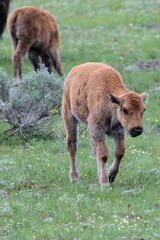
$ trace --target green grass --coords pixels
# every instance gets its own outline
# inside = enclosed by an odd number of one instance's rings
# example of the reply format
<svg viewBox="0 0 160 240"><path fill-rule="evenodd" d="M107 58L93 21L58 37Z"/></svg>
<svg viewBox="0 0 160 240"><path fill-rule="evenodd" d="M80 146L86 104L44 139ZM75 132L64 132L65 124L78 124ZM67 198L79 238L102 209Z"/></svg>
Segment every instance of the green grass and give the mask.
<svg viewBox="0 0 160 240"><path fill-rule="evenodd" d="M60 53L66 76L73 66L89 61L103 62L115 67L121 73L123 80L128 88L139 93L146 91L148 95L143 123L144 133L136 139L126 136L126 153L121 164L119 174L110 188L101 188L98 183L97 174L97 165L90 148L90 137L88 131L81 134L77 154L77 165L80 177L78 183L70 184L69 179L69 156L65 142L65 131L61 118L56 127L57 135L56 139L46 138L31 138L30 142L26 142L20 137L14 137L1 142L0 149L0 240L29 240L33 239L40 240L66 239L73 240L103 239L114 240L124 239L147 240L160 240L160 234L160 97L160 68L153 63L160 60L160 2L156 0L140 1L136 0L90 1L78 0L74 1L50 0L20 0L18 1L11 1L10 12L18 7L26 5L40 6L54 14L59 27L61 40ZM14 78L11 61L12 49L9 35L6 29L0 42L0 65L7 73L10 79ZM25 55L23 62L23 74L27 73L33 70ZM110 150L109 167L113 159L113 140L106 138ZM1 123L0 140L4 137L3 133L7 126ZM141 68L139 63L152 63L151 68Z"/></svg>

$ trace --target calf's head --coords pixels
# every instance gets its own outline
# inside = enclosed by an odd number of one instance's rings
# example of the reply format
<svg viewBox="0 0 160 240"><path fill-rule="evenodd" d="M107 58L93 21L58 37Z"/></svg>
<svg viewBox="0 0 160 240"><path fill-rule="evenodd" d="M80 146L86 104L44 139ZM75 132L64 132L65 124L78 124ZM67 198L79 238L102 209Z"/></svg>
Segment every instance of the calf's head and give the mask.
<svg viewBox="0 0 160 240"><path fill-rule="evenodd" d="M118 119L121 123L124 128L128 131L131 136L132 137L136 137L142 133L143 131L142 122L143 114L145 110L145 107L144 102L146 98L146 93L140 94L140 95L136 93L132 92L128 92L120 97L116 96L117 95L107 94L106 96L109 101L113 103L118 105L117 112L117 117Z"/></svg>

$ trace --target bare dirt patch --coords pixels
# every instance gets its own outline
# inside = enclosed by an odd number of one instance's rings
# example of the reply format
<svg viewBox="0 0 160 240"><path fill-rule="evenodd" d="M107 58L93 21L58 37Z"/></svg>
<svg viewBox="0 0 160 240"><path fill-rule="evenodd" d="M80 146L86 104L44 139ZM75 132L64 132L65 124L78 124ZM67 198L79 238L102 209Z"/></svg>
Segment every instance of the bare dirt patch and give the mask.
<svg viewBox="0 0 160 240"><path fill-rule="evenodd" d="M141 62L136 62L131 64L127 64L121 65L122 64L114 65L110 65L114 68L122 68L128 71L136 71L141 69L150 71L154 69L156 67L160 67L160 59L159 59L155 61Z"/></svg>
<svg viewBox="0 0 160 240"><path fill-rule="evenodd" d="M160 60L156 61L143 62L145 63L141 62L136 62L135 65L139 68L150 70L151 70L155 67L160 67Z"/></svg>

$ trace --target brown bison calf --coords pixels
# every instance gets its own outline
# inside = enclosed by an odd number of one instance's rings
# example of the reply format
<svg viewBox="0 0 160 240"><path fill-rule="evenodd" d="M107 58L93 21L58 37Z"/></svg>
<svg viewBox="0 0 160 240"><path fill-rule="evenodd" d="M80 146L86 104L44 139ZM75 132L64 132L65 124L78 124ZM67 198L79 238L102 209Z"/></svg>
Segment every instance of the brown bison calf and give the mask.
<svg viewBox="0 0 160 240"><path fill-rule="evenodd" d="M146 94L144 93L140 95L136 93L132 92L127 89L122 81L119 73L111 67L101 63L87 63L75 67L71 70L66 79L64 86L63 95L62 112L67 135L67 144L71 159L70 172L70 180L71 182L78 179L78 174L75 161L75 156L77 148L78 134L78 122L80 121L88 123L90 129L92 149L97 161L98 167L99 184L109 186L109 182L113 182L119 170L119 166L122 158L125 152L125 131L128 131L131 137L136 137L141 134L143 130L142 125L142 119L145 108L144 101L146 98ZM114 138L115 150L114 148L115 155L115 159L108 172L106 170L106 165L109 154L105 139L105 134Z"/></svg>
<svg viewBox="0 0 160 240"><path fill-rule="evenodd" d="M13 55L12 59L14 71L15 84L19 85L22 77L21 68L21 64L22 58L28 51L28 57L34 67L36 72L39 67L39 63L43 62L48 69L49 72L51 73L53 65L56 70L61 76L64 74L60 59L58 52L58 48L60 47L60 42L58 29L55 18L50 13L46 11L36 7L32 7L28 6L29 7L23 7L19 8L12 12L8 19L8 28L11 36L13 48Z"/></svg>

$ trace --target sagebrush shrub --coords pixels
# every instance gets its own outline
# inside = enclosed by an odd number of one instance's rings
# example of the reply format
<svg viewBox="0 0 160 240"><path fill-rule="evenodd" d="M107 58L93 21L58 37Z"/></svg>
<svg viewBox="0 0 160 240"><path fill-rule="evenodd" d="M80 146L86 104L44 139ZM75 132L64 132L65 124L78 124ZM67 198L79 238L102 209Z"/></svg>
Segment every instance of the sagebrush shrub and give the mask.
<svg viewBox="0 0 160 240"><path fill-rule="evenodd" d="M52 72L50 75L44 65L41 65L39 72L32 72L28 74L23 76L22 85L18 87L10 83L10 82L7 78L7 74L0 69L0 118L5 121L11 124L11 133L16 133L20 131L22 133L30 130L39 129L36 122L46 117L46 118L52 115L54 117L55 114L60 114L60 111L62 96L64 79L59 77L58 79ZM49 123L45 120L47 125ZM36 128L34 128L34 122L35 124ZM41 124L44 126L46 124Z"/></svg>

